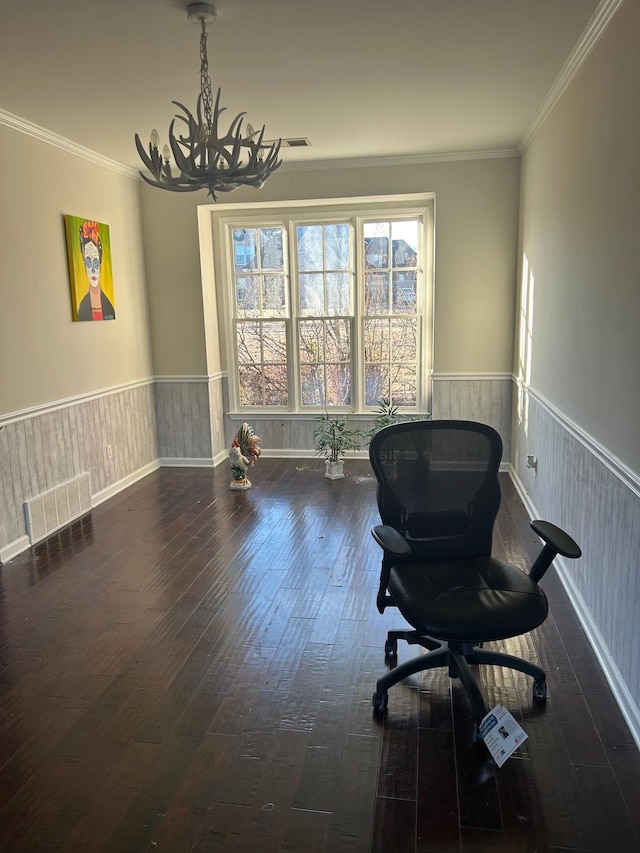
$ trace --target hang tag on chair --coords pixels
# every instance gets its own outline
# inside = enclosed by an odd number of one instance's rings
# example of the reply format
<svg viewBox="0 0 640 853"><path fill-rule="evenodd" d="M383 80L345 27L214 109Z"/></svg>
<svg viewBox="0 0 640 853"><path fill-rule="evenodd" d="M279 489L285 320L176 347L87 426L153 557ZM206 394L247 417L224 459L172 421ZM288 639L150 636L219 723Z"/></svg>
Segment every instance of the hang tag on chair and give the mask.
<svg viewBox="0 0 640 853"><path fill-rule="evenodd" d="M481 721L479 732L496 763L501 768L507 760L522 744L528 736L510 712L499 703Z"/></svg>

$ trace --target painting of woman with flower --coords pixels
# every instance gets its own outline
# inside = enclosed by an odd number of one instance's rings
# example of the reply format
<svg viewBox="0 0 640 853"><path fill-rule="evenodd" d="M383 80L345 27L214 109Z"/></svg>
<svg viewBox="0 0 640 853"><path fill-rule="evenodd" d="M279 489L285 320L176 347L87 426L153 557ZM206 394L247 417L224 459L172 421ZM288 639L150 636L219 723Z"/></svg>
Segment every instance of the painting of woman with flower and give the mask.
<svg viewBox="0 0 640 853"><path fill-rule="evenodd" d="M67 215L65 219L65 226L71 283L73 319L79 321L98 321L115 319L109 231L109 226L89 220Z"/></svg>

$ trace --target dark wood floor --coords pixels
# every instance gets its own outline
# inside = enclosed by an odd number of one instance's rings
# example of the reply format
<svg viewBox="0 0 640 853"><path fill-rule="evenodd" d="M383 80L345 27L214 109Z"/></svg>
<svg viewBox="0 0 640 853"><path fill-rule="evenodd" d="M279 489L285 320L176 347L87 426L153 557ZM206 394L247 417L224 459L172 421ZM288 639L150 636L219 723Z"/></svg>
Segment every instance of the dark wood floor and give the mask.
<svg viewBox="0 0 640 853"><path fill-rule="evenodd" d="M383 724L372 717L371 698L377 677L385 670L383 646L387 628L402 625L397 613L374 609L380 554L368 531L377 520L374 483L367 461L348 462L349 477L336 483L323 478L320 462L261 459L251 473L255 488L245 493L230 491L228 470L160 470L95 510L92 515L0 569L0 850L7 851L337 851L509 851L601 851L627 853L640 850L640 756L554 571L543 580L552 614L538 631L507 644L510 649L540 661L547 671L551 694L544 711L531 709L529 680L512 672L483 667L481 677L489 707L499 700L519 718L530 739L499 771L483 745L473 745L467 700L442 671L413 678L389 691L389 712ZM507 477L496 536L496 554L525 567L536 543L522 508ZM417 653L400 646L400 660Z"/></svg>

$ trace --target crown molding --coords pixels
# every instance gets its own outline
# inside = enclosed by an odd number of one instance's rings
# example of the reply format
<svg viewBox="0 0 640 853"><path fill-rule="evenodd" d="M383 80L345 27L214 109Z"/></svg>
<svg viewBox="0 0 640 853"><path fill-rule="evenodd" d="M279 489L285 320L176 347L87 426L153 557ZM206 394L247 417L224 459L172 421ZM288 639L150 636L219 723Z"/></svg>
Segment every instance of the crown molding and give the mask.
<svg viewBox="0 0 640 853"><path fill-rule="evenodd" d="M602 0L583 33L564 65L524 135L518 145L518 150L521 155L531 143L568 87L580 68L602 36L613 17L625 0Z"/></svg>
<svg viewBox="0 0 640 853"><path fill-rule="evenodd" d="M141 180L139 172L97 153L45 128L9 112L0 109L0 123L13 129L61 149L73 155L81 158L126 177L137 181Z"/></svg>
<svg viewBox="0 0 640 853"><path fill-rule="evenodd" d="M282 173L362 168L376 168L450 162L519 157L531 143L576 74L603 34L624 0L602 0L522 138L515 148L488 149L393 156L388 156L283 162L281 169ZM0 109L0 123L131 179L141 181L139 172L16 115Z"/></svg>
<svg viewBox="0 0 640 853"><path fill-rule="evenodd" d="M313 160L283 163L281 168L282 172L296 172L362 168L374 168L409 165L417 165L444 162L519 157L518 148L506 148L424 154L335 159L331 160ZM4 125L66 151L72 155L77 156L134 180L141 181L140 173L135 169L128 167L14 114L0 109L0 124Z"/></svg>
<svg viewBox="0 0 640 853"><path fill-rule="evenodd" d="M281 168L281 172L304 171L314 171L361 168L377 168L410 165L418 165L445 162L519 157L519 152L517 148L505 148L503 149L487 149L453 152L445 152L407 155L317 160L311 160L288 163L284 160Z"/></svg>

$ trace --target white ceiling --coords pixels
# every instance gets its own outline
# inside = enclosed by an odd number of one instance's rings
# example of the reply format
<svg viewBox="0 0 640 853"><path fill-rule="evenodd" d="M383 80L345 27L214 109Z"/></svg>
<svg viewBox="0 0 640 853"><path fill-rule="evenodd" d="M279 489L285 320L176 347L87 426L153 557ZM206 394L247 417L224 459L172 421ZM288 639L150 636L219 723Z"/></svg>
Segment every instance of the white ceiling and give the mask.
<svg viewBox="0 0 640 853"><path fill-rule="evenodd" d="M403 157L514 149L522 140L597 10L612 0L480 0L272 0L218 0L218 21L209 28L209 66L214 89L220 85L229 120L243 109L254 128L266 124L266 137L309 137L311 148L282 151L285 163L353 158ZM199 88L199 30L186 18L186 0L0 0L0 112L13 114L126 166L139 168L133 135L138 131L145 142L155 125L164 143L174 110L172 99L194 108Z"/></svg>

